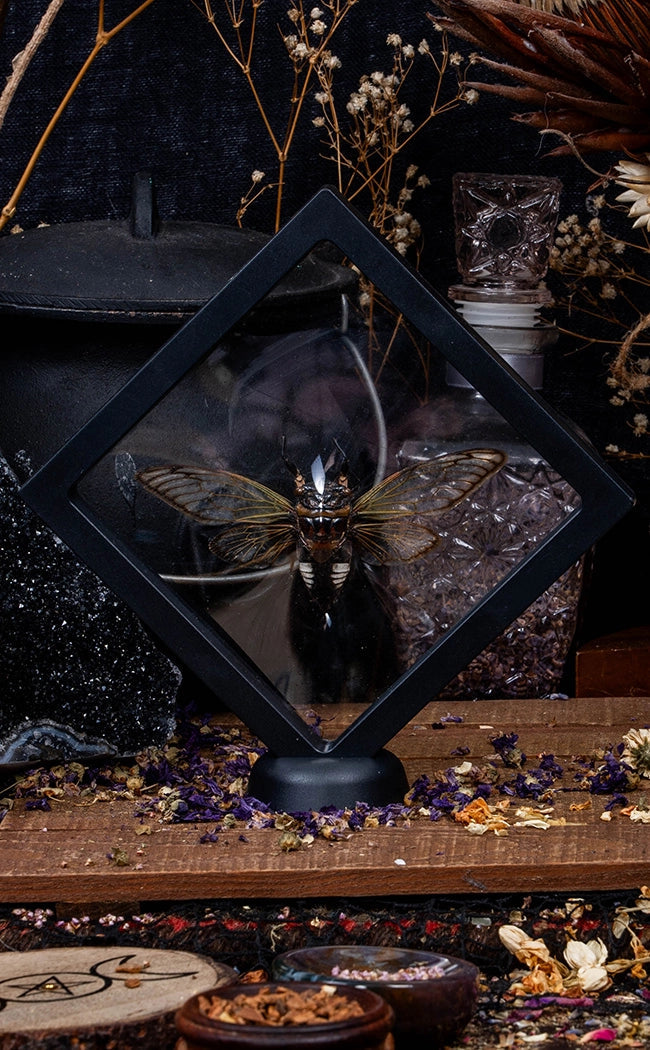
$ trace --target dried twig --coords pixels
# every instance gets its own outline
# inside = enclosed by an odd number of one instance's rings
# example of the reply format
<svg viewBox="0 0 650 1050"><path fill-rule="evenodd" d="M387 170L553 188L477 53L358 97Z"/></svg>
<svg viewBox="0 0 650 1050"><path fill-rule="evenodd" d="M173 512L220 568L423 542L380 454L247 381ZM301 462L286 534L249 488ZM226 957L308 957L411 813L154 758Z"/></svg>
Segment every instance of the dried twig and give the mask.
<svg viewBox="0 0 650 1050"><path fill-rule="evenodd" d="M155 1L153 0L143 0L131 13L109 31L104 28L104 0L99 0L98 17L98 27L94 46L64 96L42 135L12 195L0 214L0 230L2 230L14 215L18 201L47 142L73 95L96 57L110 41L139 15Z"/></svg>
<svg viewBox="0 0 650 1050"><path fill-rule="evenodd" d="M12 65L12 71L0 96L0 129L3 124L10 104L21 81L30 63L39 47L46 37L55 18L63 4L64 0L51 0L46 11L36 27L31 38L24 49L14 59Z"/></svg>

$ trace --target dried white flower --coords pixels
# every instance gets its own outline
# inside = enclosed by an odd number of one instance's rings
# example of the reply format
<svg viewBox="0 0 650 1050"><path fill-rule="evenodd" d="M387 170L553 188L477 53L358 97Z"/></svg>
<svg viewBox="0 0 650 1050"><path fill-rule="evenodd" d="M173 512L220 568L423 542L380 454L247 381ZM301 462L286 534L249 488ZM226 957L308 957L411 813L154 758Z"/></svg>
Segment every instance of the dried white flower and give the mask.
<svg viewBox="0 0 650 1050"><path fill-rule="evenodd" d="M322 20L318 19L312 22L310 26L310 31L318 36L322 36L326 32L327 26Z"/></svg>
<svg viewBox="0 0 650 1050"><path fill-rule="evenodd" d="M550 962L550 951L542 939L533 940L521 929L513 925L505 925L499 928L499 938L508 950L522 962L531 967L540 962Z"/></svg>
<svg viewBox="0 0 650 1050"><path fill-rule="evenodd" d="M314 7L310 12L310 18L315 20L320 18L323 16L323 12L319 7Z"/></svg>
<svg viewBox="0 0 650 1050"><path fill-rule="evenodd" d="M389 46L396 47L401 47L402 41L401 36L396 33L389 33L386 41Z"/></svg>
<svg viewBox="0 0 650 1050"><path fill-rule="evenodd" d="M469 89L462 92L461 98L468 104L473 105L478 101L479 97L479 93L474 89Z"/></svg>
<svg viewBox="0 0 650 1050"><path fill-rule="evenodd" d="M568 943L564 952L565 959L571 968L576 969L585 966L604 966L608 955L607 948L601 939L593 939L587 942L582 942L573 940Z"/></svg>
<svg viewBox="0 0 650 1050"><path fill-rule="evenodd" d="M306 58L312 53L312 49L307 46L304 42L298 42L294 48L292 53L293 57L301 60Z"/></svg>
<svg viewBox="0 0 650 1050"><path fill-rule="evenodd" d="M264 178L266 174L262 171L257 169L252 172L251 179L253 183L260 183Z"/></svg>
<svg viewBox="0 0 650 1050"><path fill-rule="evenodd" d="M622 760L643 776L650 777L650 730L643 728L632 728L623 737L624 749L621 756ZM648 420L647 416L643 416L647 428Z"/></svg>
<svg viewBox="0 0 650 1050"><path fill-rule="evenodd" d="M340 69L342 64L338 56L334 55L329 51L323 51L320 56L320 60L327 69L331 70Z"/></svg>
<svg viewBox="0 0 650 1050"><path fill-rule="evenodd" d="M430 47L428 41L424 37L420 42L418 46L418 52L422 55L430 53Z"/></svg>
<svg viewBox="0 0 650 1050"><path fill-rule="evenodd" d="M584 993L599 991L611 985L611 979L605 967L607 959L607 949L601 939L593 939L587 942L570 941L565 950L564 955L569 966L575 971L578 982Z"/></svg>
<svg viewBox="0 0 650 1050"><path fill-rule="evenodd" d="M351 96L346 106L348 112L353 115L360 113L366 108L368 99L366 95L356 92L351 95Z"/></svg>
<svg viewBox="0 0 650 1050"><path fill-rule="evenodd" d="M650 228L650 165L635 161L622 160L616 165L616 169L621 177L616 179L616 184L625 188L625 192L617 196L616 200L629 205L628 214L630 218L634 219L633 228L644 226ZM650 154L646 154L646 158L650 161Z"/></svg>

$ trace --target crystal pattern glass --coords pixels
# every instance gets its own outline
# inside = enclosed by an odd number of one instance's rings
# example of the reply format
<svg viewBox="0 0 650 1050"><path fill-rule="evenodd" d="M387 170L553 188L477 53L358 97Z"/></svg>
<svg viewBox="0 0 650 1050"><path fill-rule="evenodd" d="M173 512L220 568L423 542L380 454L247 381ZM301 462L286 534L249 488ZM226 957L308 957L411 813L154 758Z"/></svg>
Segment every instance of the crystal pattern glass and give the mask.
<svg viewBox="0 0 650 1050"><path fill-rule="evenodd" d="M480 173L457 173L453 180L453 203L456 226L456 252L459 271L464 284L503 287L526 288L535 287L547 272L550 242L557 222L561 185L560 179L525 175L500 175Z"/></svg>
<svg viewBox="0 0 650 1050"><path fill-rule="evenodd" d="M406 441L399 456L405 464L442 452L448 442L456 447L460 439L470 445L480 437L507 450L507 465L464 503L442 515L437 522L438 544L405 573L403 565L392 565L388 574L399 660L407 667L420 657L432 643L488 592L580 504L576 493L534 450L525 444L471 387L455 387L443 391L430 405L431 419L444 420L449 428L424 441ZM573 565L480 654L442 691L442 699L544 696L564 688L565 667L576 629L583 568L582 560ZM464 419L462 440L453 429L454 420Z"/></svg>
<svg viewBox="0 0 650 1050"><path fill-rule="evenodd" d="M534 390L543 388L544 352L558 339L554 324L539 315L552 299L543 282L558 214L561 185L559 178L460 172L453 179L453 203L456 226L457 265L463 283L448 290L462 316ZM466 419L465 439L473 435L489 442L504 441L509 447L508 465L464 509L448 538L443 534L430 570L434 600L428 609L432 634L445 629L460 601L478 601L494 581L549 532L576 503L574 491L528 446L512 435L510 440L502 436L502 422L487 403L457 371L447 369L447 392L440 398L437 417ZM565 670L576 630L583 573L583 561L575 563L464 670L446 689L446 696L541 696L568 685ZM411 648L412 625L421 615L405 593L401 616L405 646ZM406 455L421 455L423 450L413 447Z"/></svg>

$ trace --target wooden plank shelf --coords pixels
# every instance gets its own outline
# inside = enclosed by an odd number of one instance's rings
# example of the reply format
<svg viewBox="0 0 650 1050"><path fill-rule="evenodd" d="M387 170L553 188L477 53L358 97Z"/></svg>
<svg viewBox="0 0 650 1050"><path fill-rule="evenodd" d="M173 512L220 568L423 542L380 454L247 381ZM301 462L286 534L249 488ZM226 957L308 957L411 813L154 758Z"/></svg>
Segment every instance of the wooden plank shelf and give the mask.
<svg viewBox="0 0 650 1050"><path fill-rule="evenodd" d="M539 752L551 753L566 770L562 791L554 794L554 816L566 818L566 824L547 828L511 827L503 838L489 832L477 837L449 819L416 821L409 827L375 827L356 832L347 840L331 842L320 838L299 851L283 852L278 829L221 831L216 843L199 843L207 825L151 822L151 834L144 835L132 801L114 801L82 806L55 802L50 812L27 810L19 800L0 825L0 902L9 903L180 901L194 899L249 899L393 896L552 891L570 892L633 888L650 883L650 825L634 822L616 810L610 822L600 820L609 796L592 795L575 785L574 759L616 746L630 728L650 725L650 697L501 701L428 705L391 743L391 749L403 760L410 780L423 774L431 776L468 758L477 763L495 754L489 738L504 732L515 732L531 766ZM319 710L327 737L334 736L354 718L355 708L327 707ZM108 856L119 847L128 856L128 864L118 867ZM450 711L464 720L459 723L439 721ZM236 722L232 715L217 718L220 725ZM587 808L575 810L571 804L589 802Z"/></svg>

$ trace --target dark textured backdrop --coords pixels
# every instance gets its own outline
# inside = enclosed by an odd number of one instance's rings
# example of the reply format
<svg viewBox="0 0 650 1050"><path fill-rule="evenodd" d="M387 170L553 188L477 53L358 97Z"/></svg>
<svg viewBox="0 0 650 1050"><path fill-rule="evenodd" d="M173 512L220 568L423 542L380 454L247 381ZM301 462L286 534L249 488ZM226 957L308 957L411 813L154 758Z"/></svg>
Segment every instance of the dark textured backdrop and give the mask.
<svg viewBox="0 0 650 1050"><path fill-rule="evenodd" d="M161 217L231 223L254 168L272 172L272 157L243 79L229 62L200 9L200 0L158 0L100 54L53 134L20 201L15 221L23 226L91 219L122 218L128 215L131 177L146 168L154 174ZM426 235L421 271L442 292L455 277L451 207L451 176L457 170L559 174L564 182L563 213L577 208L592 177L572 159L559 161L547 155L548 146L535 133L509 121L509 104L485 94L477 105L461 107L434 121L416 141L407 159L429 176L432 185L412 203ZM97 4L94 0L67 0L15 97L0 136L0 202L8 199L43 129L92 46L96 32ZM646 621L644 577L648 556L646 480L644 470L633 463L620 471L643 496L641 507L622 531L604 541L588 633ZM390 68L391 54L385 39L392 31L416 45L425 35L436 48L438 36L426 16L432 6L424 0L360 0L340 32L334 49L344 63L338 81L343 95L356 86L360 74ZM608 406L602 363L592 355L566 353L574 348L561 345L549 363L546 397L580 424L602 452L619 419ZM274 116L286 105L289 82L276 23L284 21L289 0L266 0L260 11L260 88ZM307 107L289 170L284 217L289 217L321 184L333 181L333 168L320 157L319 133L310 124L315 111ZM9 72L12 57L23 48L47 0L10 0L0 46L0 76ZM272 232L271 193L247 217L248 225ZM135 6L135 0L106 0L106 25L112 26ZM428 86L413 80L411 102L416 116L429 106Z"/></svg>
<svg viewBox="0 0 650 1050"><path fill-rule="evenodd" d="M202 12L189 0L158 0L105 48L86 77L52 137L21 200L17 219L25 228L40 221L55 222L91 218L121 218L128 211L131 174L143 168L154 172L162 217L233 222L240 194L247 189L253 168L272 172L272 159L262 127L241 74L230 63ZM509 124L503 102L485 95L479 105L462 107L436 120L418 139L408 157L431 178L430 190L418 198L418 216L427 233L426 271L439 256L450 256L450 177L457 170L533 171L554 174L561 166L573 182L580 181L576 166L545 158L537 134ZM6 201L46 122L93 44L96 24L96 2L67 0L10 108L2 134L0 197ZM415 46L425 35L435 50L439 37L426 15L433 7L425 0L396 4L390 0L360 0L340 29L333 48L344 64L337 77L343 100L363 73L390 70L391 50L386 43L387 34L396 31ZM260 11L258 84L276 121L280 123L290 88L288 66L276 24L288 25L285 0L266 0ZM333 181L334 168L320 158L320 133L310 123L318 109L306 106L297 144L291 155L285 213L288 218L323 182ZM2 41L2 71L8 71L11 59L23 46L46 0L14 0L10 5ZM410 101L415 112L426 113L433 81L412 78ZM135 0L107 0L106 25L110 27L135 5ZM272 229L271 194L267 204L249 213L248 224Z"/></svg>

